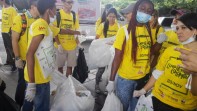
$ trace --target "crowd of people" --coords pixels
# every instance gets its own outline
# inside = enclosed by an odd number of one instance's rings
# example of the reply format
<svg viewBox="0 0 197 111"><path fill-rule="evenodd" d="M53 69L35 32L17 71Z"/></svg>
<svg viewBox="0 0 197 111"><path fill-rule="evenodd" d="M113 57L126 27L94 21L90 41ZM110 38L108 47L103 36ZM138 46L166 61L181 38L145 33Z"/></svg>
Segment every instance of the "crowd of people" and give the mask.
<svg viewBox="0 0 197 111"><path fill-rule="evenodd" d="M140 96L145 94L150 90L152 94L153 109L156 111L196 111L197 107L197 49L197 44L196 40L197 30L197 14L183 9L174 9L170 12L174 17L170 30L165 30L158 22L159 12L154 8L154 4L149 0L139 0L135 3L132 3L120 11L126 17L126 25L119 24L117 18L117 10L111 4L107 4L103 13L96 23L96 39L102 39L115 36L115 41L111 44L115 49L115 55L113 59L110 78L106 87L106 93L110 93L114 92L121 102L123 106L123 111L134 111L137 103ZM18 82L15 95L15 101L22 109L22 111L36 111L49 111L50 97L50 75L54 70L56 64L59 72L68 77L72 74L73 67L76 67L77 53L76 49L79 43L77 35L86 34L82 31L79 31L79 19L78 14L72 11L74 0L61 0L64 7L57 12L55 0L29 0L29 9L24 13L17 15L16 9L11 6L9 0L1 0L2 7L2 35L7 55L7 59L5 65L12 65L12 71L18 70ZM100 93L99 83L106 67L99 67L96 76L95 92ZM6 87L6 83L0 79L0 91L4 91ZM62 72L65 65L67 68L66 72Z"/></svg>

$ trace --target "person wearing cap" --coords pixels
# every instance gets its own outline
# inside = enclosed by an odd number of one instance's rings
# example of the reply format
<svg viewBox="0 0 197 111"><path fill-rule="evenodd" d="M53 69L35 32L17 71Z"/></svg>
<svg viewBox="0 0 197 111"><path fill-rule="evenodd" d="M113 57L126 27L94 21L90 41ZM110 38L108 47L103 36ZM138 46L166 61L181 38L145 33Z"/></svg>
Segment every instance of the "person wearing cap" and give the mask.
<svg viewBox="0 0 197 111"><path fill-rule="evenodd" d="M128 22L131 20L133 8L134 8L135 3L132 3L130 4L125 8L121 10L120 9L120 13L122 13L126 19L127 23Z"/></svg>
<svg viewBox="0 0 197 111"><path fill-rule="evenodd" d="M96 32L100 24L104 22L105 21L107 16L106 15L110 8L113 8L113 5L111 4L107 4L106 3L105 8L101 17L97 18L99 19L97 20L95 26L96 24L95 28Z"/></svg>

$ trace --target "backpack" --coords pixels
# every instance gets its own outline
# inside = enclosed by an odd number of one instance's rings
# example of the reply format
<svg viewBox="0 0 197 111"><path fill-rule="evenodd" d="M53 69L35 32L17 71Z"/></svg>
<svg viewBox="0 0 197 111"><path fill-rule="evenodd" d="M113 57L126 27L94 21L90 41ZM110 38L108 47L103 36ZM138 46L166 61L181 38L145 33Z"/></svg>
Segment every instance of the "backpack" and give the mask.
<svg viewBox="0 0 197 111"><path fill-rule="evenodd" d="M27 21L26 16L23 12L23 14L21 14L21 18L22 26L22 30L20 34L20 36L23 36L26 30L27 26Z"/></svg>
<svg viewBox="0 0 197 111"><path fill-rule="evenodd" d="M59 11L58 11L56 15L57 25L57 27L59 27L61 19L61 15ZM76 19L76 15L74 11L71 11L71 12L73 16L73 21L75 25Z"/></svg>
<svg viewBox="0 0 197 111"><path fill-rule="evenodd" d="M84 49L80 48L79 50L79 54L77 60L77 65L74 69L73 73L73 77L75 78L82 83L85 81L88 76L89 71L88 68L85 57L84 53Z"/></svg>

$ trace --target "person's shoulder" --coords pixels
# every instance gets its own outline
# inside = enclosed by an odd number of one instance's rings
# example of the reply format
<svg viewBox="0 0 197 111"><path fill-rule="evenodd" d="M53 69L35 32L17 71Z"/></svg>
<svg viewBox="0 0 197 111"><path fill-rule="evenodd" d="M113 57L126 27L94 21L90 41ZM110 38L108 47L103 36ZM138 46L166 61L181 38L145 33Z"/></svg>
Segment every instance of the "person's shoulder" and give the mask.
<svg viewBox="0 0 197 111"><path fill-rule="evenodd" d="M40 18L41 19L38 19L34 22L32 23L31 28L33 29L39 27L40 30L48 29L47 28L48 25L46 21Z"/></svg>

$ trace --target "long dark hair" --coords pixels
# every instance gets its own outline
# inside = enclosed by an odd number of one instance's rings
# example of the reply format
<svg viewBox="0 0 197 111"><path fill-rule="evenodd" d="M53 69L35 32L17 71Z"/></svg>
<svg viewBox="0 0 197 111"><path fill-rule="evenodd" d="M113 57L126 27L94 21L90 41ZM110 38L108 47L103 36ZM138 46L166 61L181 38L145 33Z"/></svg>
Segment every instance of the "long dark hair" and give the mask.
<svg viewBox="0 0 197 111"><path fill-rule="evenodd" d="M109 21L107 19L104 23L104 26L103 31L104 37L107 37L107 33L109 26ZM107 14L105 15L107 16L111 13L115 14L117 18L117 12L115 8L110 8Z"/></svg>
<svg viewBox="0 0 197 111"><path fill-rule="evenodd" d="M132 17L129 23L128 28L128 30L127 28L129 35L131 32L132 36L132 50L131 48L132 53L131 53L132 55L131 56L134 63L136 63L137 57L136 59L137 53L137 49L138 45L136 37L136 31L137 23L138 23L136 19L136 17L139 5L144 2L148 2L152 4L153 8L154 6L154 4L149 0L138 0L136 3L132 12ZM152 38L151 29L149 24L148 21L145 25L148 31L151 41L151 51L150 56L152 56L153 50L152 51L153 42Z"/></svg>
<svg viewBox="0 0 197 111"><path fill-rule="evenodd" d="M105 22L106 20L108 10L114 6L111 4L107 4L105 7L105 8L101 17L101 23Z"/></svg>
<svg viewBox="0 0 197 111"><path fill-rule="evenodd" d="M157 10L154 10L152 16L154 16L154 20L152 25L150 26L153 28L157 28L158 24L159 26L158 20L159 14Z"/></svg>

